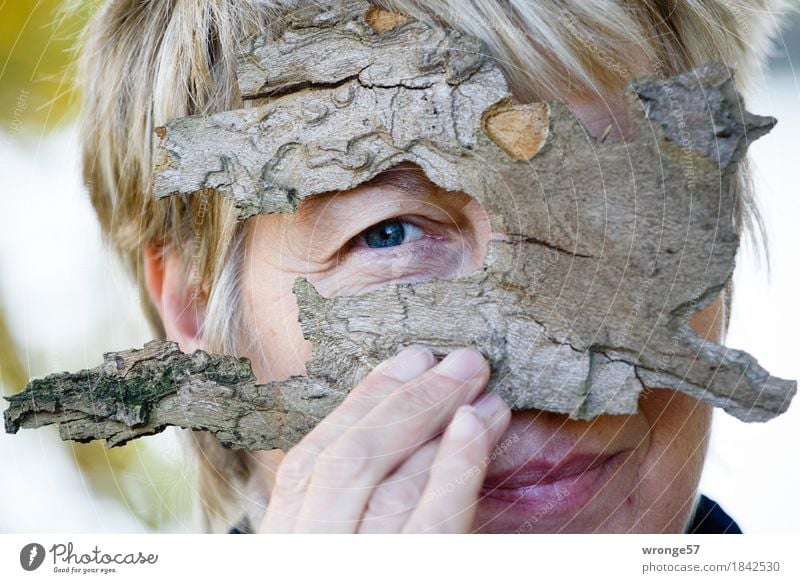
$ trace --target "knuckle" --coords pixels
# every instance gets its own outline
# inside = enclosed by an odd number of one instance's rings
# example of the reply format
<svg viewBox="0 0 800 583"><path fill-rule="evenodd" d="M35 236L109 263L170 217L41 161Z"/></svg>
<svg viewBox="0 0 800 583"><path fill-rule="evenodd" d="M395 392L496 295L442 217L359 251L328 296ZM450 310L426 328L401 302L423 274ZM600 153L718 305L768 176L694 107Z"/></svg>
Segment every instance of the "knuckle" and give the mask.
<svg viewBox="0 0 800 583"><path fill-rule="evenodd" d="M393 515L398 513L412 510L418 503L421 493L419 488L412 479L407 478L390 485L384 485L376 489L374 493L369 500L367 506L366 514L373 517L378 518Z"/></svg>
<svg viewBox="0 0 800 583"><path fill-rule="evenodd" d="M366 445L349 439L348 441L334 444L320 453L314 467L314 475L327 482L349 482L362 480L367 474L371 454Z"/></svg>
<svg viewBox="0 0 800 583"><path fill-rule="evenodd" d="M397 395L403 404L403 408L411 412L427 411L441 406L449 400L460 395L466 396L466 384L433 372L423 377L418 383L409 384L407 389Z"/></svg>
<svg viewBox="0 0 800 583"><path fill-rule="evenodd" d="M276 496L291 496L301 494L307 489L313 467L313 457L303 451L294 448L289 451L281 462L276 473L275 482L273 491Z"/></svg>

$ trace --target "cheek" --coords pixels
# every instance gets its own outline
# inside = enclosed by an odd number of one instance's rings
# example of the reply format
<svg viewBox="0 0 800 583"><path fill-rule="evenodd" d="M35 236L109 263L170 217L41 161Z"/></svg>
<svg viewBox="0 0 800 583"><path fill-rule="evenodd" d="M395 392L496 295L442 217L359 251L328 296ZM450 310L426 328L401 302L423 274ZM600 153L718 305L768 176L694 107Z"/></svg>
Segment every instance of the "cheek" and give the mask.
<svg viewBox="0 0 800 583"><path fill-rule="evenodd" d="M292 290L295 274L283 271L265 262L260 262L257 269L252 268L243 276L242 298L243 310L249 315L251 336L245 344L245 353L251 360L258 383L284 380L294 375L305 375L305 364L311 355L311 343L304 339L298 319L298 312L296 300Z"/></svg>
<svg viewBox="0 0 800 583"><path fill-rule="evenodd" d="M638 501L640 522L634 530L642 532L680 532L691 511L706 455L711 424L712 406L679 392L665 389L655 389L640 398L640 408L650 425L649 443L641 468L641 486L638 493Z"/></svg>
<svg viewBox="0 0 800 583"><path fill-rule="evenodd" d="M255 353L254 369L259 383L284 380L294 375L305 375L305 364L311 355L311 343L303 338L298 318L297 304L290 287L284 286L283 293L256 293L252 295L254 302L250 311L253 315L253 326L256 342L250 351Z"/></svg>

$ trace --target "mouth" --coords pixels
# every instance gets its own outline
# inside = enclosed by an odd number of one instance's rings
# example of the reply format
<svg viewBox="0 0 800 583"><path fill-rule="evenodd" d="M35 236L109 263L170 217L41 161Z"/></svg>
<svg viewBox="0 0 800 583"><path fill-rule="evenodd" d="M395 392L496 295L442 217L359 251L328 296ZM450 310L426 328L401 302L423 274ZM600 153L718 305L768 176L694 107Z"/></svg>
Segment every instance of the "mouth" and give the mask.
<svg viewBox="0 0 800 583"><path fill-rule="evenodd" d="M480 501L499 513L512 507L516 511L554 517L566 515L576 511L590 502L630 456L633 450L624 450L611 454L599 454L591 455L581 454L571 455L554 464L538 459L534 459L501 473L487 476L480 493Z"/></svg>

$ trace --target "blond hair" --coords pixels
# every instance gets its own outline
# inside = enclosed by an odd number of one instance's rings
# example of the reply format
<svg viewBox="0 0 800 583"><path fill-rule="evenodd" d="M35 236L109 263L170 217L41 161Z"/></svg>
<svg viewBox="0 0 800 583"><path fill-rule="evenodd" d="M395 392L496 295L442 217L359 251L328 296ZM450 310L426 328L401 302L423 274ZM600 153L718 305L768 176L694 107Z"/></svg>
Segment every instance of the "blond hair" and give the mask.
<svg viewBox="0 0 800 583"><path fill-rule="evenodd" d="M245 356L241 342L250 336L239 311L239 270L245 251L245 223L238 223L229 200L209 192L155 201L150 186L155 137L153 129L172 118L244 107L236 82L235 61L243 39L254 34L276 33L286 12L311 4L314 0L150 0L109 0L97 11L86 30L79 67L83 98L81 129L84 178L105 237L137 283L143 309L156 338L165 338L165 328L146 291L143 264L146 245L179 253L186 268L184 280L207 305L202 337L206 350ZM766 0L372 0L379 7L465 32L482 40L506 74L515 94L529 100L548 99L567 79L571 90L583 93L621 89L641 65L632 55L643 52L666 76L713 59L733 67L740 89L746 90L761 79L759 68L773 30L776 1ZM244 450L226 449L208 432L185 432L198 459L198 500L203 532L225 531L239 519L248 503L243 489L255 471L253 456ZM747 187L739 192L740 226L748 226L757 215Z"/></svg>

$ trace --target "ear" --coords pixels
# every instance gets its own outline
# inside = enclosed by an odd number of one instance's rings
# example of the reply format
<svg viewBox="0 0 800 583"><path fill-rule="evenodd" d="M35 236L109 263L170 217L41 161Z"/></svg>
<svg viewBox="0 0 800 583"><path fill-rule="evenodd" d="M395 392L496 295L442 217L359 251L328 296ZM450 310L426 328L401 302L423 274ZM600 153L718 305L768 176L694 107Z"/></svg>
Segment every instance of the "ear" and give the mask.
<svg viewBox="0 0 800 583"><path fill-rule="evenodd" d="M161 318L166 332L167 339L177 341L182 352L189 354L202 347L202 329L205 316L206 300L204 296L196 293L191 280L184 282L182 277L183 265L177 253L169 252L163 248L155 245L148 245L145 250L144 266L146 287L150 298Z"/></svg>

